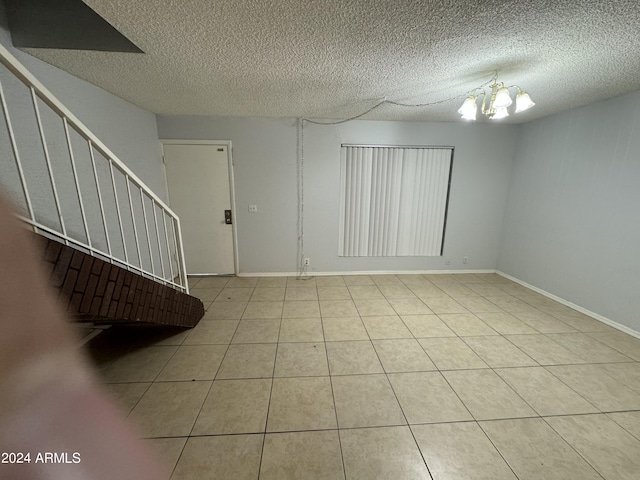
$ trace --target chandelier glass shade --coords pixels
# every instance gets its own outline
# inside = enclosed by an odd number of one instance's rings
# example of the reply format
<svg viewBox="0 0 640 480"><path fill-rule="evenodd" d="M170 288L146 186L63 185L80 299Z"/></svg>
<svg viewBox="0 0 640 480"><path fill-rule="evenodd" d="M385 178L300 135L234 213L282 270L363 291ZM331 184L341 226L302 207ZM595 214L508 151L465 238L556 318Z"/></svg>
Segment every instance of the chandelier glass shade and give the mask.
<svg viewBox="0 0 640 480"><path fill-rule="evenodd" d="M534 106L535 104L530 97L529 94L521 90L516 97L516 107L515 114L526 110Z"/></svg>
<svg viewBox="0 0 640 480"><path fill-rule="evenodd" d="M510 89L517 89L518 92L515 99L516 106L515 113L519 113L523 111L527 110L535 105L528 94L516 85L506 86L501 81L499 84L495 78L490 86L491 90L488 94L483 87L479 87L470 92L458 112L464 120L476 120L478 108L478 99L482 96L481 112L490 119L497 120L509 116L508 108L514 103L511 97Z"/></svg>

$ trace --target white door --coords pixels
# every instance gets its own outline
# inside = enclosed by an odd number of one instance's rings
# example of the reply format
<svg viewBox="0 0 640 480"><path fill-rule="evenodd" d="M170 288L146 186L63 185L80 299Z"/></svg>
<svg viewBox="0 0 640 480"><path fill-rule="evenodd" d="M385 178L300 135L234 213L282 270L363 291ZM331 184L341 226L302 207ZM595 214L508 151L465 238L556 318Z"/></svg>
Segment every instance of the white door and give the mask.
<svg viewBox="0 0 640 480"><path fill-rule="evenodd" d="M228 150L228 145L194 144L163 144L170 206L180 218L187 270L187 274L235 274L232 225L225 221L225 211L231 212L231 201Z"/></svg>

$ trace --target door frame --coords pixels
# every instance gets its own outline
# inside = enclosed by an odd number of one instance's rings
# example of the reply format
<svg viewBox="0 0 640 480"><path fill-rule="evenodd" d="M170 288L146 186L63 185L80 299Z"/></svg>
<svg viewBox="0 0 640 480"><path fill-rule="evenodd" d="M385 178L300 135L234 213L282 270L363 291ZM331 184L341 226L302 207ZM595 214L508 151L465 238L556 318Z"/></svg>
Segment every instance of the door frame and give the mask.
<svg viewBox="0 0 640 480"><path fill-rule="evenodd" d="M167 193L167 197L169 201L169 206L171 206L169 195L168 184L164 154L164 145L206 145L227 147L227 153L230 199L230 203L232 214L232 240L233 250L234 272L237 276L239 272L239 262L237 238L237 220L235 198L235 193L232 150L232 142L229 140L195 140L173 139L160 139L162 151L165 186Z"/></svg>

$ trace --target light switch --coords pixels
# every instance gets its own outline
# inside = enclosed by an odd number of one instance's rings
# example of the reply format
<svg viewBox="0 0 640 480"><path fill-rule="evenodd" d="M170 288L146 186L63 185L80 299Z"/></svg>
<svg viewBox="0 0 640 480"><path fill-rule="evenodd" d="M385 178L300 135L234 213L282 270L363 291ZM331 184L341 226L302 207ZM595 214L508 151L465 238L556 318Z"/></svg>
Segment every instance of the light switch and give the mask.
<svg viewBox="0 0 640 480"><path fill-rule="evenodd" d="M258 208L257 205L248 205L249 213L256 213L258 212Z"/></svg>

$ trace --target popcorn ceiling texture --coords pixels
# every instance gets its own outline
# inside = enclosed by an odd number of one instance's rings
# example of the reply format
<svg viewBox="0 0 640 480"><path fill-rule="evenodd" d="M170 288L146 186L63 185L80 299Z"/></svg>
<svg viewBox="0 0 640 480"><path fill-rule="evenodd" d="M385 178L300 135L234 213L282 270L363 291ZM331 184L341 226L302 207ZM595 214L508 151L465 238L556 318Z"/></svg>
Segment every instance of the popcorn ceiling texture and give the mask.
<svg viewBox="0 0 640 480"><path fill-rule="evenodd" d="M384 105L363 118L373 119L421 121L460 121L457 112L466 92L491 79L493 70L499 70L499 80L525 88L537 104L534 109L505 120L518 123L635 90L640 87L640 3L636 0L597 1L591 0L536 1L532 0L216 0L84 0L90 6L147 53L143 54L27 49L29 53L155 113L234 116L345 118L361 113L384 98L409 103L427 103L462 95L458 99L435 106L414 108Z"/></svg>

